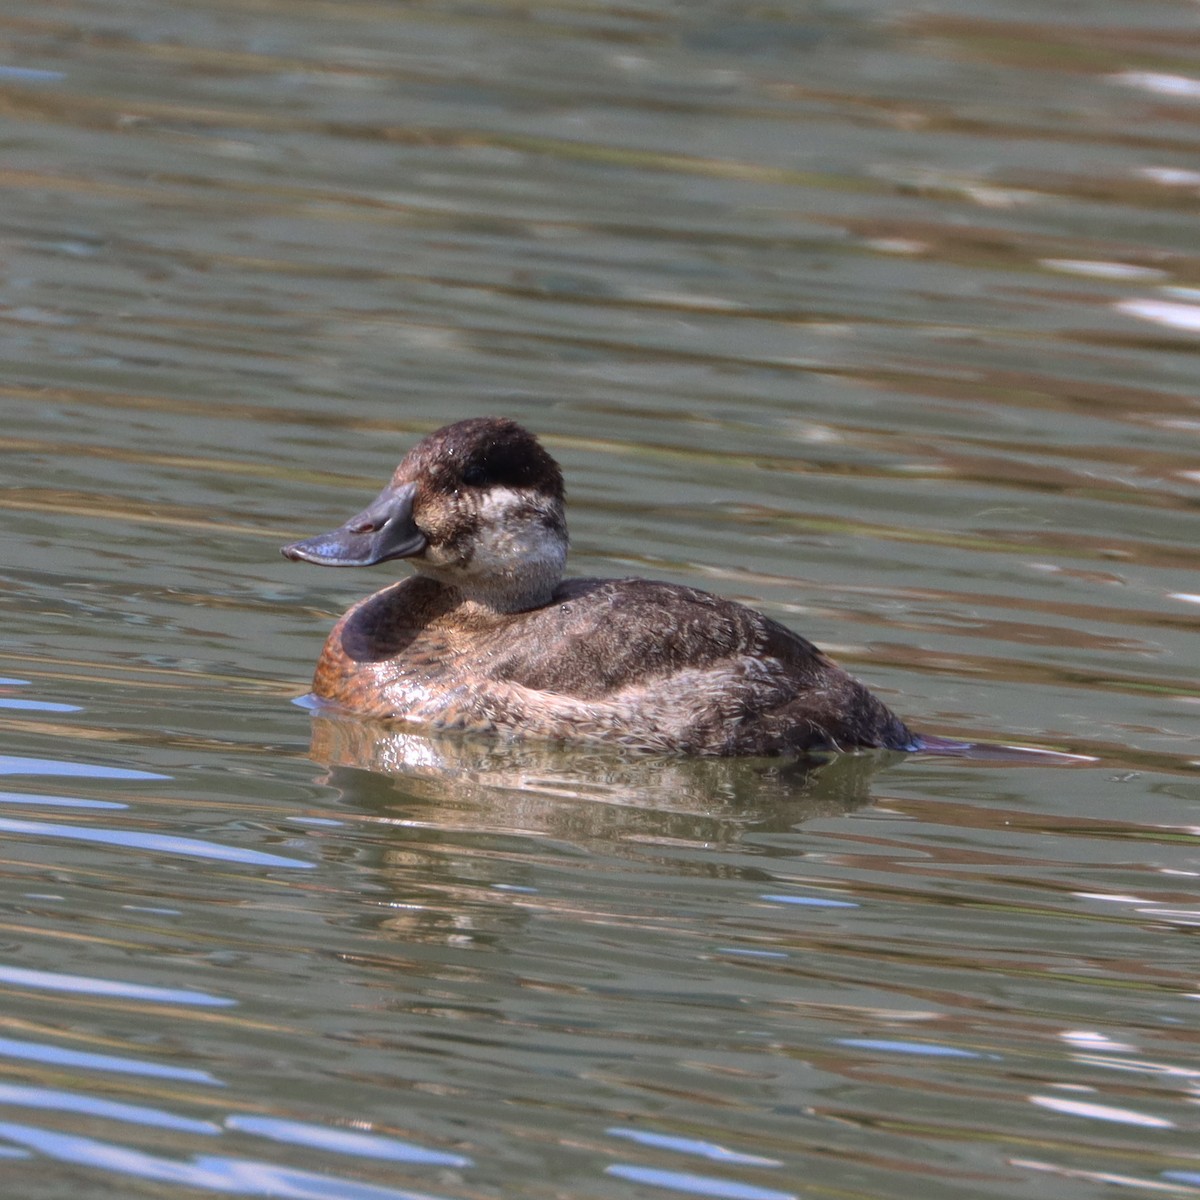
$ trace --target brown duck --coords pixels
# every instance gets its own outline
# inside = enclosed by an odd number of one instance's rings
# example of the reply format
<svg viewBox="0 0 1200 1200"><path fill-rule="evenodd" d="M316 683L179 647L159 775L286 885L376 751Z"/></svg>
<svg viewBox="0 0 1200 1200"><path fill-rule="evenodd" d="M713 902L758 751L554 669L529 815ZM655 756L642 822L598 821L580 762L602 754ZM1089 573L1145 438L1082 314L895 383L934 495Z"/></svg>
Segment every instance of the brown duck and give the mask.
<svg viewBox="0 0 1200 1200"><path fill-rule="evenodd" d="M640 750L717 756L797 754L866 748L899 750L948 749L953 744L915 735L872 694L811 643L752 609L696 589L643 579L562 578L568 545L562 471L533 435L510 419L476 418L445 426L411 448L378 498L339 529L283 547L285 557L330 566L367 566L393 559L408 559L417 573L357 603L336 623L318 662L313 687L316 697L366 717L400 720L430 729L606 741Z"/></svg>

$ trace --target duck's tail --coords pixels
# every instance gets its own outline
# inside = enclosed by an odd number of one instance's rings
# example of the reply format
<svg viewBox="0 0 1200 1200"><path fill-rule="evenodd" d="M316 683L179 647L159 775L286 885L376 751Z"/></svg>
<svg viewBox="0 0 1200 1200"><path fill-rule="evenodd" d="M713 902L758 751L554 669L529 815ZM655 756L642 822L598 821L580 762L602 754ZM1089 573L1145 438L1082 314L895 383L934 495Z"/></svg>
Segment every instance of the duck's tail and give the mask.
<svg viewBox="0 0 1200 1200"><path fill-rule="evenodd" d="M946 757L954 757L1031 765L1075 765L1100 761L1096 757L1034 747L989 743L968 742L926 734L916 734L907 749L911 752Z"/></svg>

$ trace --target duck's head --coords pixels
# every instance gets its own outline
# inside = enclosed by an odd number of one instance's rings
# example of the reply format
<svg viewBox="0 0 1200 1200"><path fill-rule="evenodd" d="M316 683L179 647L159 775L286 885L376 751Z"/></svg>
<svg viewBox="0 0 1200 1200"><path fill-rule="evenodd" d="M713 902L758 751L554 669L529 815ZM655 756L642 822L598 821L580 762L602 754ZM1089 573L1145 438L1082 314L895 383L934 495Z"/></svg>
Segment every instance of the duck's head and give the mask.
<svg viewBox="0 0 1200 1200"><path fill-rule="evenodd" d="M386 489L365 509L336 530L285 546L281 552L289 559L336 567L367 566L394 559L409 559L416 570L460 592L464 601L497 611L519 611L547 604L564 570L568 543L562 474L557 464L530 432L511 420L491 417L465 420L439 429L414 446L400 463Z"/></svg>

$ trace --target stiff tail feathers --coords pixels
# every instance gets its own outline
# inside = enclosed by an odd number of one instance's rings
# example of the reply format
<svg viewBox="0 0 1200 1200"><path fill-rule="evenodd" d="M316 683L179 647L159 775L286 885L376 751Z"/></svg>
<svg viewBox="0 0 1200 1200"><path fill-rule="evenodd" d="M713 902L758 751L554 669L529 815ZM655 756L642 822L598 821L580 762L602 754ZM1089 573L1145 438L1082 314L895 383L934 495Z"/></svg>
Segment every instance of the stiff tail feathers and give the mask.
<svg viewBox="0 0 1200 1200"><path fill-rule="evenodd" d="M1074 765L1097 762L1097 757L1032 747L991 743L969 742L926 734L917 734L906 749L910 752L937 756L1031 765Z"/></svg>

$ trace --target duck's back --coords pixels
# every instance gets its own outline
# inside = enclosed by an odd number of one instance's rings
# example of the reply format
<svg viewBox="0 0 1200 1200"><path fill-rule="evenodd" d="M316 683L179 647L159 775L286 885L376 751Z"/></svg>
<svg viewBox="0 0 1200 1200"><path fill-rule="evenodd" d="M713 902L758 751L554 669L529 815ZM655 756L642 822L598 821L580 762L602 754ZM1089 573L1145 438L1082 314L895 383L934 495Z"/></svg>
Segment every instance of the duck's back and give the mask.
<svg viewBox="0 0 1200 1200"><path fill-rule="evenodd" d="M739 604L694 589L642 579L568 579L559 584L549 605L521 613L482 615L466 620L440 585L418 577L384 590L350 610L330 635L313 683L316 694L368 715L401 718L442 728L512 731L549 737L605 739L640 748L716 755L801 753L824 748L911 748L914 736L887 708L818 649L783 626Z"/></svg>

